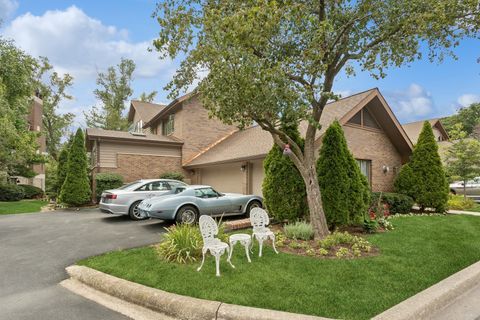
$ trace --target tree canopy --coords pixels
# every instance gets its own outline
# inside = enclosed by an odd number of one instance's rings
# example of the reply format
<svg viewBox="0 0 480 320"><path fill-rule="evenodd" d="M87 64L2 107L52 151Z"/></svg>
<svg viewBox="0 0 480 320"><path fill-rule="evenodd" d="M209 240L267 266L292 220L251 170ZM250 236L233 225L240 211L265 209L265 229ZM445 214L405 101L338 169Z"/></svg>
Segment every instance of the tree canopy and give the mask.
<svg viewBox="0 0 480 320"><path fill-rule="evenodd" d="M98 88L94 90L95 97L102 103L100 107L95 106L89 111L84 113L86 121L88 127L92 127L113 130L126 130L128 127L128 120L124 113L126 106L126 102L133 93L131 86L132 77L136 66L133 60L122 58L118 65L109 67L105 73L103 72L98 73L96 83Z"/></svg>
<svg viewBox="0 0 480 320"><path fill-rule="evenodd" d="M310 1L275 1L253 0L248 2L232 0L215 1L197 0L166 0L157 4L156 16L161 29L154 45L162 57L185 57L168 87L173 97L198 82L196 91L200 93L204 105L212 114L226 123L234 123L244 128L254 122L271 133L275 143L281 147L288 141L292 151L291 158L305 182L311 222L318 237L325 236L328 232L315 170L315 142L320 118L327 102L336 96L333 86L335 79L341 71L352 77L359 70L369 72L374 78L385 77L388 67L398 67L423 57L426 48L430 60L442 61L463 38L468 36L477 37L480 22L478 0L420 0ZM297 121L306 120L305 146L303 150L280 126L285 110L293 110Z"/></svg>
<svg viewBox="0 0 480 320"><path fill-rule="evenodd" d="M455 125L459 124L462 126L462 130L469 136L474 137L478 139L480 138L480 103L474 103L469 106L459 109L457 114L451 116L443 119L442 122L450 136L453 132L454 136L458 129Z"/></svg>

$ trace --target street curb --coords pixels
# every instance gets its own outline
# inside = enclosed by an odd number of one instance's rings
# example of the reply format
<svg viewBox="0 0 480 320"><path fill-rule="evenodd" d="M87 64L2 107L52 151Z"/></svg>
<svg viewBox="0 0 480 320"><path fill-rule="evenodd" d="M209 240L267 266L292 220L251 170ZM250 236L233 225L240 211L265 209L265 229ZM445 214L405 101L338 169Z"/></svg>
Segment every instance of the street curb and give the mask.
<svg viewBox="0 0 480 320"><path fill-rule="evenodd" d="M409 298L376 316L371 320L413 320L430 319L428 316L447 306L455 298L472 288L480 282L480 261L479 261L441 281L434 285Z"/></svg>
<svg viewBox="0 0 480 320"><path fill-rule="evenodd" d="M66 268L67 272L71 278L80 282L94 289L123 300L155 311L177 319L188 320L302 320L333 320L327 318L263 309L236 305L184 296L159 290L112 276L87 267L74 265Z"/></svg>

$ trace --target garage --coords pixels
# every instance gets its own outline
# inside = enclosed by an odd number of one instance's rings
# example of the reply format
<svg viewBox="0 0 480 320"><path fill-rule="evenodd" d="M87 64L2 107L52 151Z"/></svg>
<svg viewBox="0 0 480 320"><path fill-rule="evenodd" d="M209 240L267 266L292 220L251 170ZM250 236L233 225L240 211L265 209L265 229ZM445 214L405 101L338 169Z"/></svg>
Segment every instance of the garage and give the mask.
<svg viewBox="0 0 480 320"><path fill-rule="evenodd" d="M200 180L199 178L201 184L210 185L216 189L221 192L239 193L243 193L243 183L244 172L242 169L242 162L236 162L229 164L215 165L208 167L199 169L200 171ZM243 170L247 169L243 167Z"/></svg>

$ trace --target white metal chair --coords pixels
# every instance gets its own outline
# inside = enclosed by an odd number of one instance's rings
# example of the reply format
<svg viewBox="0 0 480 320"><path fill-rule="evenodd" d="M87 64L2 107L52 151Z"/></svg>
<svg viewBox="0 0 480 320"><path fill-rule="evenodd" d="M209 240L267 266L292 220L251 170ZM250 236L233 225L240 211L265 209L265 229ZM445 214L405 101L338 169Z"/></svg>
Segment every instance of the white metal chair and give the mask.
<svg viewBox="0 0 480 320"><path fill-rule="evenodd" d="M278 252L275 246L275 234L267 227L266 227L269 223L269 218L267 213L264 209L260 208L252 208L250 212L250 221L253 228L251 247L252 248L255 237L259 243L259 257L263 256L262 255L263 242L271 238L274 251L278 254Z"/></svg>
<svg viewBox="0 0 480 320"><path fill-rule="evenodd" d="M196 271L200 271L203 266L205 258L205 254L209 251L215 257L216 267L216 276L220 276L220 267L219 269L220 258L225 252L229 253L229 245L214 237L218 234L218 227L214 219L207 215L201 215L199 219L199 225L203 240L202 256L202 260L201 264ZM230 265L234 268L230 261L228 261Z"/></svg>

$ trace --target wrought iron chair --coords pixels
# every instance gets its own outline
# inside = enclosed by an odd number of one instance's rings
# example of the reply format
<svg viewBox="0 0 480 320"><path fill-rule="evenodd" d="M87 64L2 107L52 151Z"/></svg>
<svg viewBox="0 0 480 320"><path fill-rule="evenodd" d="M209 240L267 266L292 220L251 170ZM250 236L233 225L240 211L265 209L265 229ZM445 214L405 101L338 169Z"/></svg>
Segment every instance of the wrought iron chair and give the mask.
<svg viewBox="0 0 480 320"><path fill-rule="evenodd" d="M200 271L203 266L205 258L205 254L209 251L215 257L216 267L216 276L220 276L220 270L219 266L220 262L220 258L225 252L229 253L229 245L214 237L218 234L218 227L214 219L207 215L201 215L199 219L199 225L203 240L202 256L202 260L201 264L196 271ZM234 268L234 267L228 259L229 264Z"/></svg>
<svg viewBox="0 0 480 320"><path fill-rule="evenodd" d="M267 227L266 227L269 223L269 218L267 213L264 209L260 208L253 208L250 212L250 221L253 228L251 247L252 248L255 237L259 243L259 257L263 256L262 255L263 242L271 238L274 251L278 254L278 252L275 246L275 234Z"/></svg>

